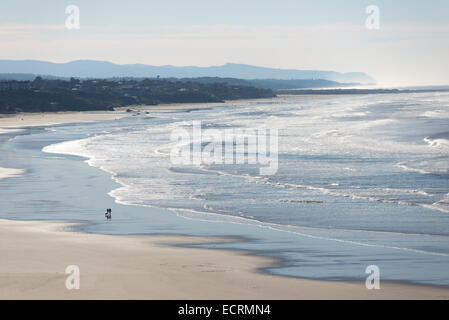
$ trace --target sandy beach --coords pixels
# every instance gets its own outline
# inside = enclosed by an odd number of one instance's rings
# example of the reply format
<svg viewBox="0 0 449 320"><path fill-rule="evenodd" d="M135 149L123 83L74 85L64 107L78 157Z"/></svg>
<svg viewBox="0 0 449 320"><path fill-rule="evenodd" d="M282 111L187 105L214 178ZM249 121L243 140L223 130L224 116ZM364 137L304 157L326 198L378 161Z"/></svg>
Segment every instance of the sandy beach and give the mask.
<svg viewBox="0 0 449 320"><path fill-rule="evenodd" d="M276 260L255 256L249 252L192 248L187 248L180 245L231 240L226 239L179 236L118 236L87 234L73 231L69 223L0 220L0 255L2 259L0 266L0 299L449 299L449 289L429 286L381 282L381 290L367 290L364 282L343 282L321 281L275 276L264 273L260 270L276 264ZM9 128L77 122L115 119L128 115L111 112L107 113L65 113L18 115L0 118L0 128ZM68 275L64 272L69 265L77 265L80 269L80 290L68 290L64 284ZM13 177L24 173L19 169L0 168L0 179ZM192 108L191 104L184 108Z"/></svg>
<svg viewBox="0 0 449 320"><path fill-rule="evenodd" d="M37 126L42 126L76 122L89 122L103 120L116 120L130 115L119 112L109 111L111 112L67 112L45 113L23 113L11 115L0 115L0 134L2 133L9 132L15 128Z"/></svg>
<svg viewBox="0 0 449 320"><path fill-rule="evenodd" d="M115 120L145 112L149 113L154 112L162 113L183 110L206 109L221 106L239 104L249 104L255 100L235 100L222 103L190 103L164 104L152 106L143 105L135 106L131 106L118 108L114 111L69 112L35 113L22 113L10 115L4 115L0 114L0 133L10 132L17 129L15 128L52 125L70 123L90 122L102 120ZM273 97L269 99L258 99L258 101L273 101ZM128 109L133 111L128 113L126 112Z"/></svg>
<svg viewBox="0 0 449 320"><path fill-rule="evenodd" d="M381 283L381 290L366 290L364 283L330 282L288 278L263 274L257 270L275 263L272 259L256 257L244 252L239 252L179 247L173 245L214 241L225 241L225 239L203 239L192 237L154 236L112 236L84 234L69 231L71 224L52 222L31 222L0 220L0 254L3 258L0 267L0 299L449 299L449 290L431 287L386 283ZM67 290L65 283L68 276L65 272L68 265L78 265L80 272L80 289Z"/></svg>
<svg viewBox="0 0 449 320"><path fill-rule="evenodd" d="M104 120L114 120L135 115L138 113L151 112L163 113L184 110L207 109L222 106L231 105L245 105L253 103L255 101L260 101L273 102L276 98L270 98L266 99L256 99L237 100L215 103L180 103L170 104L129 106L125 107L117 108L113 111L68 112L34 113L23 113L8 115L0 114L0 134L16 130L21 127L44 126L68 123L75 123L90 122ZM125 112L130 109L133 112Z"/></svg>

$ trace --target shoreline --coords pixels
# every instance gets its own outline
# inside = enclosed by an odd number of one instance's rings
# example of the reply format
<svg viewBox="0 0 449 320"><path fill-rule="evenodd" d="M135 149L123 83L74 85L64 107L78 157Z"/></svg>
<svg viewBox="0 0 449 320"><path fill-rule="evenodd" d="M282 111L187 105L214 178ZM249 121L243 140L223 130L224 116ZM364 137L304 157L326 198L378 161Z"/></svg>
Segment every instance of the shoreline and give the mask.
<svg viewBox="0 0 449 320"><path fill-rule="evenodd" d="M25 170L21 169L6 168L0 167L0 180L9 178L18 177L22 176L25 172Z"/></svg>
<svg viewBox="0 0 449 320"><path fill-rule="evenodd" d="M10 115L0 114L0 134L5 133L14 132L15 129L19 129L23 127L44 126L57 125L61 124L76 123L91 122L105 120L117 120L129 116L129 114L124 114L120 112L112 111L108 111L104 112L59 112L37 113L23 113Z"/></svg>
<svg viewBox="0 0 449 320"><path fill-rule="evenodd" d="M208 243L212 241L229 242L229 238L209 237L198 237L183 235L163 236L104 235L69 231L76 224L66 223L0 220L0 236L2 240L0 254L9 258L6 264L10 269L0 267L0 298L9 299L120 299L284 299L449 299L449 288L405 283L381 282L381 290L367 290L363 282L314 280L273 275L263 271L280 261L276 259L260 256L248 251L221 249L192 248L188 246L198 243ZM66 290L63 282L57 281L67 278L58 257L81 261L89 267L87 278L96 283L120 280L112 287L88 287L87 291ZM144 259L141 263L131 264L127 262L145 256L160 256L167 259L173 251L172 269L165 270L163 266ZM71 113L63 117L67 123L98 121L81 117L80 121ZM41 123L37 120L64 120L36 116L35 125L51 125L56 123ZM99 120L114 120L108 118L116 115L108 115L102 112L94 117L107 116ZM51 255L42 257L38 250L43 248ZM138 278L129 275L140 274L145 280L144 286ZM29 262L37 264L41 267L36 273ZM152 282L158 280L157 289L150 290ZM174 277L167 279L159 279L168 273ZM192 105L182 104L186 110L192 109ZM102 252L105 248L112 256L105 256ZM89 256L93 250L91 246L95 248L96 256ZM197 288L197 283L203 284L202 288ZM195 260L190 256L195 251ZM35 284L30 288L28 281ZM129 246L123 246L123 242L129 243ZM180 293L178 286L184 286ZM51 228L57 226L59 232ZM122 254L129 258L123 260ZM124 287L132 291L123 291ZM57 269L54 263L59 263ZM105 269L98 268L103 265Z"/></svg>
<svg viewBox="0 0 449 320"><path fill-rule="evenodd" d="M190 299L287 299L449 299L449 288L388 282L381 282L381 290L367 290L363 282L326 281L276 276L259 271L276 263L276 259L257 256L245 251L208 249L187 247L192 244L231 241L225 238L182 236L102 235L76 232L71 229L76 224L56 222L0 220L0 237L1 241L0 254L9 258L0 267L0 299ZM68 276L65 272L68 265L78 265L80 272L80 290L69 290L64 286Z"/></svg>
<svg viewBox="0 0 449 320"><path fill-rule="evenodd" d="M280 96L269 98L245 99L231 100L227 100L223 102L201 102L179 103L164 104L154 105L136 105L124 107L117 108L114 110L124 112L129 108L135 112L146 112L167 113L175 111L184 111L186 112L194 110L203 109L210 109L220 107L230 106L237 105L245 105L250 104L256 102L273 102L282 97Z"/></svg>
<svg viewBox="0 0 449 320"><path fill-rule="evenodd" d="M249 104L255 101L264 102L262 101L273 102L280 97L274 97L272 98L229 100L223 102L199 103L180 103L153 105L131 105L117 108L113 111L78 111L56 112L23 113L11 114L0 114L0 134L4 133L13 132L14 129L18 129L23 127L56 125L61 124L91 122L105 120L116 120L132 116L136 113L144 112L153 113L161 113L185 110L186 112L198 109L207 109L237 104ZM133 111L129 113L125 111L129 109Z"/></svg>

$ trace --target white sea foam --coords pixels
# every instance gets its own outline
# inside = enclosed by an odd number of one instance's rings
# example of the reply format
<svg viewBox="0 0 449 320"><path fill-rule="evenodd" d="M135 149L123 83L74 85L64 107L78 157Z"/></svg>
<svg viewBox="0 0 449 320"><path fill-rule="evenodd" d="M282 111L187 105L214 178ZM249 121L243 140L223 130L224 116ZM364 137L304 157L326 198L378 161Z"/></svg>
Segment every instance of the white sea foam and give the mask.
<svg viewBox="0 0 449 320"><path fill-rule="evenodd" d="M439 110L432 110L426 111L420 115L423 117L432 118L449 119L449 110L445 109L447 110L437 109Z"/></svg>
<svg viewBox="0 0 449 320"><path fill-rule="evenodd" d="M413 172L424 174L449 174L449 161L445 158L437 158L433 159L418 161L411 161L406 163L402 162L396 164L396 166L406 171Z"/></svg>
<svg viewBox="0 0 449 320"><path fill-rule="evenodd" d="M94 138L87 138L89 139L76 140L63 142L47 146L42 149L43 152L57 154L62 154L78 156L88 158L93 157L93 154L89 153L86 148L86 144L90 140Z"/></svg>
<svg viewBox="0 0 449 320"><path fill-rule="evenodd" d="M0 134L4 134L13 133L23 132L24 130L24 129L8 128L0 128Z"/></svg>
<svg viewBox="0 0 449 320"><path fill-rule="evenodd" d="M430 147L437 148L448 153L449 153L449 140L441 138L437 139L433 139L425 137L424 140Z"/></svg>

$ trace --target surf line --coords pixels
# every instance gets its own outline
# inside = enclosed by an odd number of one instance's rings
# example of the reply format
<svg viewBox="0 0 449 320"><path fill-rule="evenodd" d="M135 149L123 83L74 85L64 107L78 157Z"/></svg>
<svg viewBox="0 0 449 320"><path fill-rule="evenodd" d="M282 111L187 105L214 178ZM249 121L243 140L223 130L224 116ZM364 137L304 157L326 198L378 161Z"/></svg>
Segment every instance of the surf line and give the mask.
<svg viewBox="0 0 449 320"><path fill-rule="evenodd" d="M192 134L187 130L183 128L178 128L172 131L170 139L174 144L171 149L170 155L170 159L173 165L230 164L256 164L260 165L259 171L261 175L273 175L277 172L278 166L278 130L273 128L269 129L263 128L231 128L222 130L212 129L202 130L201 121L193 121L192 128Z"/></svg>

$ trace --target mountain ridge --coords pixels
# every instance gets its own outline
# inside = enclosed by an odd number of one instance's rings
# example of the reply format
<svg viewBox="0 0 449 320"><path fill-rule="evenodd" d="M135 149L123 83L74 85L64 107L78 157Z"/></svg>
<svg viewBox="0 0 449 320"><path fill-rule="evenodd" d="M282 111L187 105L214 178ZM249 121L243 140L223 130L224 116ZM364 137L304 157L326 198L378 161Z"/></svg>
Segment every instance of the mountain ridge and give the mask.
<svg viewBox="0 0 449 320"><path fill-rule="evenodd" d="M249 80L260 79L277 79L282 80L305 79L320 79L348 83L374 84L375 80L364 72L352 72L342 73L334 71L285 69L263 67L244 64L228 63L218 66L201 67L197 66L175 66L171 65L157 66L142 64L117 64L112 62L97 60L76 60L67 62L59 63L37 60L0 60L0 73L17 73L42 74L60 77L107 78L116 77L154 77L158 76L166 78L211 77L223 77L245 79Z"/></svg>

